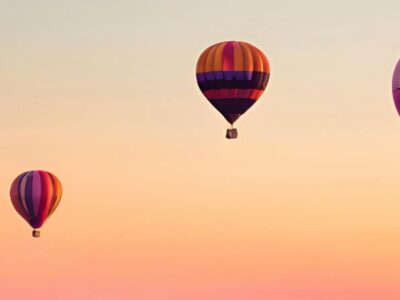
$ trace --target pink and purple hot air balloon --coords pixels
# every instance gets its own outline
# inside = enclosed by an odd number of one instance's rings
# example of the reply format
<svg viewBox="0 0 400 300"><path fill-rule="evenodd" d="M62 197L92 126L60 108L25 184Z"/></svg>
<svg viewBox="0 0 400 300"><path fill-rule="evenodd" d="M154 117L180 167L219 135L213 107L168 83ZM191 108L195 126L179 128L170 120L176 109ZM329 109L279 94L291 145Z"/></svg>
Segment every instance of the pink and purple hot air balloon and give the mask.
<svg viewBox="0 0 400 300"><path fill-rule="evenodd" d="M11 200L14 207L20 216L26 220L33 229L32 233L33 237L40 237L40 231L37 231L53 213L61 200L62 190L61 184L57 177L50 173L45 171L29 171L21 174L13 181L10 192Z"/></svg>
<svg viewBox="0 0 400 300"><path fill-rule="evenodd" d="M393 76L392 84L392 88L393 96L396 108L399 114L400 114L400 60L399 60L396 66Z"/></svg>
<svg viewBox="0 0 400 300"><path fill-rule="evenodd" d="M200 56L197 63L196 76L198 85L203 94L208 100L223 116L231 124L232 128L228 129L226 137L230 139L237 137L237 129L233 128L234 122L256 103L266 88L270 77L270 67L268 59L262 51L249 43L236 41L226 41L208 47Z"/></svg>

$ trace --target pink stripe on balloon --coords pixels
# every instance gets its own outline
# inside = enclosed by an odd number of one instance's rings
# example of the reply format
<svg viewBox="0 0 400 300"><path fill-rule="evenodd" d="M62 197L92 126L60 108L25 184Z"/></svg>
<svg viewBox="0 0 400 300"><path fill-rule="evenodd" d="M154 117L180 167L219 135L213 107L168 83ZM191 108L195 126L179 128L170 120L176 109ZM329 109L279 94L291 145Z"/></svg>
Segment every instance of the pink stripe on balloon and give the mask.
<svg viewBox="0 0 400 300"><path fill-rule="evenodd" d="M398 90L400 89L400 60L399 60L396 66L393 76L392 85L392 89L393 93Z"/></svg>
<svg viewBox="0 0 400 300"><path fill-rule="evenodd" d="M34 211L34 215L35 217L38 216L40 204L42 200L41 198L42 196L42 186L41 182L40 173L36 171L34 171L33 174L32 191L33 191L32 195L32 199Z"/></svg>
<svg viewBox="0 0 400 300"><path fill-rule="evenodd" d="M222 56L223 64L222 62L222 67L223 71L234 71L234 46L233 42L227 42L223 50Z"/></svg>
<svg viewBox="0 0 400 300"><path fill-rule="evenodd" d="M52 196L53 191L50 179L50 175L46 172L42 171L39 171L41 177L42 183L42 201L40 209L40 215L38 216L41 220L41 222L44 222L48 216L50 211Z"/></svg>

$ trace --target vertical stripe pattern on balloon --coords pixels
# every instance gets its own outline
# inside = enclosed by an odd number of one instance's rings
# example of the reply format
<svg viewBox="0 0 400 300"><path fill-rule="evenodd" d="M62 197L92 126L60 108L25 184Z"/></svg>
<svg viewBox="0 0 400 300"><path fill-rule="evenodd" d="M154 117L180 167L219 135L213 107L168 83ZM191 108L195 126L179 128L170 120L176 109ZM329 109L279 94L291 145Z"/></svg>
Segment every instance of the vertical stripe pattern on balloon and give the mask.
<svg viewBox="0 0 400 300"><path fill-rule="evenodd" d="M399 60L395 68L394 74L393 75L392 86L392 90L394 101L398 112L400 115L400 60Z"/></svg>
<svg viewBox="0 0 400 300"><path fill-rule="evenodd" d="M61 199L62 191L61 184L57 177L50 173L45 171L30 171L22 174L17 177L12 184L10 194L12 203L17 212L35 229L40 228L46 220L54 211L57 207Z"/></svg>
<svg viewBox="0 0 400 300"><path fill-rule="evenodd" d="M232 124L253 105L262 94L268 83L270 72L270 68L268 60L264 54L258 49L250 44L243 42L229 41L216 44L208 48L203 52L198 60L196 71L196 76L199 87L203 94L220 113L225 117L228 122Z"/></svg>

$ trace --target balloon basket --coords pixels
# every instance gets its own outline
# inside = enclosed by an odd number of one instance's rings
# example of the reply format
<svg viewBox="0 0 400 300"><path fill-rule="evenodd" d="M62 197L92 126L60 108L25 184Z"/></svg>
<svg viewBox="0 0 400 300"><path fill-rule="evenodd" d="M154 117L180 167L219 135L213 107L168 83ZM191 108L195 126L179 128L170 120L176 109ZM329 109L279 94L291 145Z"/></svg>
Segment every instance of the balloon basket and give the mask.
<svg viewBox="0 0 400 300"><path fill-rule="evenodd" d="M227 139L236 139L238 136L238 132L236 128L230 128L232 129L227 129L226 136Z"/></svg>
<svg viewBox="0 0 400 300"><path fill-rule="evenodd" d="M36 238L39 238L40 236L40 231L34 230L32 232L32 236Z"/></svg>

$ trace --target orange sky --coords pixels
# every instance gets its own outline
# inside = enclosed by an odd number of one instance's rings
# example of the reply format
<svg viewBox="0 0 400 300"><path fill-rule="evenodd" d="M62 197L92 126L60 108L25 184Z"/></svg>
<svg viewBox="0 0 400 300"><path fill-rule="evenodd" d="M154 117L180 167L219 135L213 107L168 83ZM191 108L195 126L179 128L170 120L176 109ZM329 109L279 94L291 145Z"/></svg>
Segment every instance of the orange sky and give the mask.
<svg viewBox="0 0 400 300"><path fill-rule="evenodd" d="M391 98L391 74L399 57L398 22L399 1L387 1L374 4L353 0L340 3L322 4L314 0L275 2L269 1L232 1L228 6L221 1L148 3L144 1L99 2L71 1L41 1L38 5L25 1L7 1L0 12L0 97L1 101L0 178L0 294L3 299L34 299L237 300L249 299L256 300L383 300L400 299L400 217L399 185L400 175L400 123ZM264 51L271 62L271 81L259 103L237 122L240 139L227 141L224 137L227 123L204 99L195 82L195 66L198 56L208 46L221 40L246 40ZM43 228L41 239L32 239L30 227L14 212L8 193L12 181L21 171L43 169L54 173L63 182L64 194L60 206Z"/></svg>

